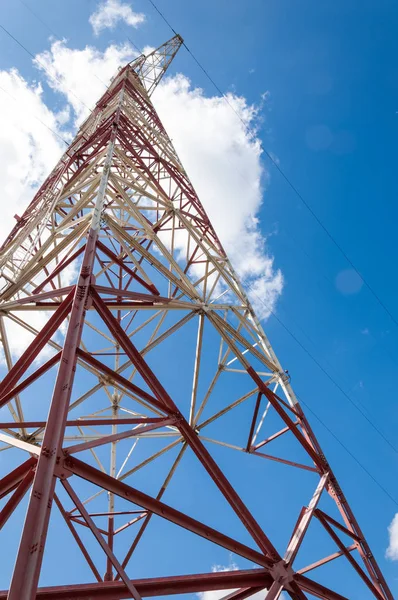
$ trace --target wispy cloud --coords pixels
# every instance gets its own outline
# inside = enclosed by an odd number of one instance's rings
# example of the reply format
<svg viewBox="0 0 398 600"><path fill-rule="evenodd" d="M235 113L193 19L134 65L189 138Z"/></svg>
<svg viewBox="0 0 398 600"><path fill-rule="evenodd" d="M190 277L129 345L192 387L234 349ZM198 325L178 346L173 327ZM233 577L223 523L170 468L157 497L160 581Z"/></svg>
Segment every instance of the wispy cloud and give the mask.
<svg viewBox="0 0 398 600"><path fill-rule="evenodd" d="M224 597L238 590L235 589L231 589L229 590L220 590L201 592L197 594L199 600L220 600ZM212 568L212 572L217 572L234 571L238 570L239 566L232 562L229 566L214 565ZM255 593L247 597L253 600L264 600L264 594L268 590L264 589L260 591ZM287 600L286 596L283 592L280 597L280 600Z"/></svg>
<svg viewBox="0 0 398 600"><path fill-rule="evenodd" d="M392 560L398 560L398 513L396 513L393 519L388 528L389 538L389 545L386 551L386 557Z"/></svg>
<svg viewBox="0 0 398 600"><path fill-rule="evenodd" d="M114 29L119 22L121 21L132 27L136 28L145 21L145 15L142 13L138 13L134 12L130 5L119 0L106 0L100 3L94 13L90 16L89 21L93 28L95 35L99 35L102 30L107 29Z"/></svg>
<svg viewBox="0 0 398 600"><path fill-rule="evenodd" d="M262 148L256 130L260 110L267 98L263 97L258 105L249 104L244 97L233 94L228 94L228 103L233 106L234 110L219 96L207 96L202 89L194 87L186 76L179 75L167 79L155 92L154 101L164 125L171 135L177 151L235 269L248 288L249 296L259 316L267 317L274 308L277 300L283 289L283 277L281 271L274 267L274 260L267 246L267 238L263 235L258 215L262 205L264 190L268 182L268 174L264 169L261 158Z"/></svg>
<svg viewBox="0 0 398 600"><path fill-rule="evenodd" d="M266 317L274 308L283 287L282 273L274 267L274 260L261 229L259 215L268 178L261 161L262 151L256 128L263 100L256 106L249 104L245 98L231 93L227 98L241 117L240 121L222 97L206 95L203 90L193 86L187 77L178 75L167 79L158 87L154 102L224 246L241 278L249 284L251 298L260 317ZM119 67L138 55L129 44L119 45L111 44L102 51L91 45L79 50L71 48L64 42L56 41L48 49L37 56L34 62L45 82L62 97L63 107L60 111L51 110L45 103L41 84L30 83L15 69L0 72L0 174L4 183L2 199L2 216L0 224L0 241L4 239L15 223L14 214L21 215L39 185L51 170L64 149L63 139L71 139L75 127L87 116L88 108L94 105ZM8 323L11 349L14 356L18 356L32 337L21 328ZM27 316L33 327L40 329L43 324L34 320Z"/></svg>
<svg viewBox="0 0 398 600"><path fill-rule="evenodd" d="M245 97L230 93L227 100L234 110L219 96L207 96L202 89L193 86L187 77L180 74L166 79L155 91L154 103L188 173L203 205L238 274L246 285L251 300L259 316L266 317L274 310L276 302L283 289L283 277L281 271L274 267L274 259L268 248L267 239L262 233L259 218L265 188L268 182L268 174L262 165L262 147L256 131L261 111L268 99L268 94L263 94L258 104L249 104ZM110 45L103 53L90 45L82 50L71 49L63 42L55 42L48 51L38 55L36 62L51 87L65 96L75 113L77 123L87 116L87 106L92 106L104 91L104 84L93 74L100 73L102 82L107 83L120 65L132 59L135 51L128 44L123 46Z"/></svg>

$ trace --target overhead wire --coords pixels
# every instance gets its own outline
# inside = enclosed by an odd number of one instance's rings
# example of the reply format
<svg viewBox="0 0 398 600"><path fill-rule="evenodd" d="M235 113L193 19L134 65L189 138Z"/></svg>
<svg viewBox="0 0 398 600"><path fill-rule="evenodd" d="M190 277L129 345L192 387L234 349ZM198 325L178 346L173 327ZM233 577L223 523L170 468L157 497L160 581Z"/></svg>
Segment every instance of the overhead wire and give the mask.
<svg viewBox="0 0 398 600"><path fill-rule="evenodd" d="M263 147L263 152L294 193L306 208L330 240L354 271L360 278L365 286L373 296L392 321L398 328L398 320L391 312L375 290L361 273L349 256L311 206L288 176L280 166L277 161L267 149ZM252 138L253 134L248 125L243 119L225 94L189 48L183 40L183 45L194 61L224 100L239 119L248 135ZM152 0L148 0L174 34L178 35L170 23Z"/></svg>
<svg viewBox="0 0 398 600"><path fill-rule="evenodd" d="M304 198L286 175L272 155L267 149L263 147L264 153L293 190L325 232L339 250L348 263L373 295L395 324L398 326L398 321L388 309L380 298L356 267L343 249L339 245L335 239ZM192 58L227 104L238 118L249 136L253 138L253 133L247 124L225 94L192 52L183 40L183 45ZM174 34L178 34L164 15L155 4L153 0L148 0ZM388 352L390 358L395 365L398 365L396 359ZM313 259L301 247L301 249L311 261ZM237 172L245 179L241 172ZM325 275L323 276L329 281Z"/></svg>
<svg viewBox="0 0 398 600"><path fill-rule="evenodd" d="M51 78L56 80L63 86L63 82L59 78L51 73L40 60L38 60L36 56L9 31L0 23L0 29L2 30L30 56L36 61ZM66 88L82 105L90 111L91 110L70 88Z"/></svg>
<svg viewBox="0 0 398 600"><path fill-rule="evenodd" d="M28 4L23 1L25 0L19 0L19 1L30 13L34 15L34 16L38 21L42 23L42 25L46 27L55 38L60 39L60 38L49 25L45 22L44 21Z"/></svg>
<svg viewBox="0 0 398 600"><path fill-rule="evenodd" d="M206 76L218 92L224 99L239 119L244 127L246 132L252 137L252 132L249 128L247 124L241 117L234 107L229 101L227 97L221 89L207 71L201 64L195 56L188 47L184 40L183 45L196 63ZM148 0L154 8L162 18L176 36L177 34L175 30L166 18L157 7L152 0ZM282 174L282 172L279 166L275 161L270 153L264 148L265 153L268 157L275 165ZM310 256L303 250L302 251L312 260ZM361 275L358 273L362 280L364 281ZM324 277L329 281L329 280L325 275ZM243 176L239 170L239 174ZM391 359L395 362L392 356Z"/></svg>
<svg viewBox="0 0 398 600"><path fill-rule="evenodd" d="M358 465L369 477L376 485L397 507L398 505L398 501L372 474L364 465L350 450L329 427L309 405L297 394L296 395L298 399L314 417L328 432L334 439L345 451Z"/></svg>
<svg viewBox="0 0 398 600"><path fill-rule="evenodd" d="M334 378L323 366L303 343L299 339L276 313L265 302L256 292L249 282L244 282L249 290L251 291L283 328L307 355L321 371L360 414L394 452L398 454L398 449L394 445L366 414L363 410L350 396Z"/></svg>
<svg viewBox="0 0 398 600"><path fill-rule="evenodd" d="M61 83L59 79L52 75L27 47L23 44L12 34L4 26L0 24L0 28L27 53L40 64L50 77L57 80ZM39 14L32 10L31 7L22 0L19 1L41 24L49 30L52 35L58 40L60 41L61 37L57 35L55 31L41 18ZM69 143L62 136L43 121L35 114L29 110L29 114L45 127L68 147ZM0 86L0 90L5 94L12 98L17 104L21 104L11 93ZM83 101L79 99L73 91L67 88L86 109L91 110ZM92 73L106 88L108 87L98 76L96 73Z"/></svg>
<svg viewBox="0 0 398 600"><path fill-rule="evenodd" d="M398 326L398 321L390 311L347 254L312 208L276 161L272 155L267 149L263 148L264 153L292 190L294 192L345 259L392 321ZM246 281L247 285L252 292L288 333L324 374L335 386L352 405L356 408L369 424L392 450L398 454L398 450L384 434L352 399L349 395L285 324L254 290L250 284ZM198 66L238 118L249 136L253 138L253 133L225 94L196 57L188 47L184 40L182 44ZM378 481L333 432L307 404L303 402L317 419L329 432L386 495L398 506L398 501ZM175 35L179 35L177 33L165 16L156 5L153 0L148 0L152 6Z"/></svg>
<svg viewBox="0 0 398 600"><path fill-rule="evenodd" d="M315 259L305 250L299 240L289 231L288 237L291 242L292 239L296 247L308 260L308 262L312 265L310 268L315 274L319 274L318 273L319 269ZM396 368L398 366L398 362L397 358L393 355L387 345L382 343L371 331L367 330L362 334L367 335L377 344L381 344L383 346L383 350L387 355ZM319 273L323 278L330 286L334 287L334 283L332 279L324 272L319 272ZM323 298L327 299L327 295L319 283L316 279L315 282ZM287 234L286 230L281 230L286 236ZM306 337L308 338L307 334L303 332ZM296 321L296 326L298 326Z"/></svg>
<svg viewBox="0 0 398 600"><path fill-rule="evenodd" d="M143 51L133 42L129 36L129 35L126 34L126 36L128 40L134 48L138 51L139 55L142 55L143 53Z"/></svg>
<svg viewBox="0 0 398 600"><path fill-rule="evenodd" d="M33 10L24 0L20 0L18 1L46 28L47 28L57 41L61 41L62 43L63 37L58 35L48 23L44 21L40 15L34 11ZM107 89L107 85L96 73L92 73Z"/></svg>
<svg viewBox="0 0 398 600"><path fill-rule="evenodd" d="M363 411L351 398L339 384L304 345L290 329L265 302L256 292L247 280L245 283L248 288L257 298L284 329L317 366L327 377L344 396L360 413L371 426L391 449L398 454L398 450L375 424L367 416ZM300 397L296 395L300 402L306 406L315 417L333 437L347 452L363 470L390 499L398 506L398 502L374 476L369 471L329 427L323 421L307 403Z"/></svg>
<svg viewBox="0 0 398 600"><path fill-rule="evenodd" d="M33 113L30 111L27 112L45 127L53 134L57 137L67 146L69 146L69 143L57 132L45 123L38 117ZM13 95L2 87L0 85L0 90L4 93L11 97L17 104L21 104ZM24 106L25 111L26 111L26 107Z"/></svg>

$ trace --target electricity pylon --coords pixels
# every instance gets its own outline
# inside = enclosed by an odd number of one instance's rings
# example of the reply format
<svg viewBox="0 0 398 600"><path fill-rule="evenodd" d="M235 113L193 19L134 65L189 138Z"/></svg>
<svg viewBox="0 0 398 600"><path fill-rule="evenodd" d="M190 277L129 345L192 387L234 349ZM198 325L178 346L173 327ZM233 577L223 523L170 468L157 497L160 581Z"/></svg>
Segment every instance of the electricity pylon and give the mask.
<svg viewBox="0 0 398 600"><path fill-rule="evenodd" d="M152 104L151 95L183 41L178 35L146 57L142 56L119 71L69 147L6 240L1 251L0 329L5 375L0 385L1 496L4 500L0 520L4 533L2 548L18 548L10 585L0 598L9 600L116 599L221 590L228 599L241 600L259 591L269 600L282 597L342 600L359 588L361 598L394 599L349 505L234 270ZM229 552L242 569L207 573L216 560L221 564ZM61 560L64 580L53 586L52 570ZM13 342L30 336L16 360ZM20 544L18 522L26 509Z"/></svg>

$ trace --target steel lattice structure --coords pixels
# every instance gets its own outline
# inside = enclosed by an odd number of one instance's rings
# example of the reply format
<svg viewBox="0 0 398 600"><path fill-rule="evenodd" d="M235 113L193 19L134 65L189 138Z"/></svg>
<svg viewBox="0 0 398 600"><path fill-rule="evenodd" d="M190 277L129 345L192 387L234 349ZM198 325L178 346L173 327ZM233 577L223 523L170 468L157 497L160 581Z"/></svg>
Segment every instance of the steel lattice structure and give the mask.
<svg viewBox="0 0 398 600"><path fill-rule="evenodd" d="M262 589L267 600L279 598L283 592L295 600L310 598L344 600L345 581L336 574L336 592L323 582L323 571L346 561L366 597L394 599L350 507L250 303L197 196L149 97L182 44L178 35L146 57L142 56L121 69L4 243L1 252L0 332L7 372L0 385L0 407L9 407L9 421L1 411L0 435L3 469L9 467L0 482L1 528L19 516L17 506L26 502L27 512L9 590L0 592L0 600L118 599L223 590L227 599L241 600ZM189 575L141 578L133 560L149 528L165 522L171 531L185 529L189 537L236 555L245 569ZM307 506L297 505L293 523L275 505L273 515L253 514L241 497L251 495L233 486L214 455L231 460L232 470L254 463L266 482L274 468L281 469L280 482L292 472L302 477ZM188 486L192 472L183 461L196 464L244 532L221 531L164 502L162 497L181 468ZM48 532L61 521L65 527L60 532L73 536L83 564L90 570L92 583L76 584L71 573L56 587L38 587ZM310 542L315 561L296 567L314 527L334 544L334 551L324 554L322 544ZM32 341L14 363L8 332L10 323L32 334ZM284 548L277 549L265 532L271 520L293 524ZM37 310L46 315L46 325L38 331L30 318ZM292 502L303 495L291 487ZM270 496L277 485L269 480Z"/></svg>

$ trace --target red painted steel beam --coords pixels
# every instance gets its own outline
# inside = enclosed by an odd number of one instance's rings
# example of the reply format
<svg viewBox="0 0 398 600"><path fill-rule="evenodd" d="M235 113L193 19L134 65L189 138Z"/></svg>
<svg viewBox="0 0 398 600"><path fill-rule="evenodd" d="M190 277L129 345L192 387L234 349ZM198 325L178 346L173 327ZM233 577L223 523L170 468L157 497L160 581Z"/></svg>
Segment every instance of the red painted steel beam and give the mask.
<svg viewBox="0 0 398 600"><path fill-rule="evenodd" d="M251 424L246 448L247 452L249 452L251 445L251 441L253 437L254 430L257 419L259 409L261 401L262 395L260 391L257 395L257 397L254 410Z"/></svg>
<svg viewBox="0 0 398 600"><path fill-rule="evenodd" d="M133 580L134 585L141 597L149 597L231 589L242 587L267 587L272 584L272 578L262 569L252 569L254 570L240 571L220 572L169 577ZM35 600L123 600L130 597L123 582L103 582L101 583L82 584L44 588L39 588ZM0 591L0 600L6 600L7 591Z"/></svg>
<svg viewBox="0 0 398 600"><path fill-rule="evenodd" d="M0 499L1 499L14 490L24 478L26 474L32 467L36 465L37 461L37 457L32 457L17 467L12 471L2 478L0 482Z"/></svg>
<svg viewBox="0 0 398 600"><path fill-rule="evenodd" d="M230 571L169 577L131 580L141 597L165 596L169 595L193 593L241 588L269 588L273 582L272 577L264 569L252 569L254 570ZM126 600L131 597L123 582L107 582L39 588L36 595L36 600ZM296 576L296 580L303 591L310 593L322 600L349 600L349 599L303 576ZM7 591L0 591L0 600L7 600Z"/></svg>
<svg viewBox="0 0 398 600"><path fill-rule="evenodd" d="M318 519L330 536L334 541L340 550L345 556L349 562L359 575L367 586L375 596L375 597L380 599L378 600L383 600L382 592L379 586L377 590L376 587L348 550L346 550L345 544L342 542L331 526L320 511L316 514Z"/></svg>
<svg viewBox="0 0 398 600"><path fill-rule="evenodd" d="M284 588L284 584L274 580L266 595L267 600L277 600L279 597Z"/></svg>
<svg viewBox="0 0 398 600"><path fill-rule="evenodd" d="M79 283L67 297L53 316L58 315L58 327L65 317L67 313L71 313L60 364L55 383L47 424L43 438L42 449L39 457L16 561L11 581L8 600L34 600L38 584L51 511L56 479L54 475L61 448L77 359L75 350L80 343L81 333L84 322L85 308L89 283L85 285L84 278L80 277ZM37 342L42 337L48 339L54 334L48 331L48 324L32 343L24 354L29 353L30 363L37 354ZM89 251L89 241L86 246L86 255ZM35 348L35 352L30 352L31 347ZM12 374L12 368L8 375Z"/></svg>
<svg viewBox="0 0 398 600"><path fill-rule="evenodd" d="M335 527L350 537L358 542L362 542L362 538L351 531L345 527L340 523L326 513L320 509L316 509L315 514L316 516L320 515L327 521Z"/></svg>
<svg viewBox="0 0 398 600"><path fill-rule="evenodd" d="M97 244L97 248L101 250L105 254L116 264L122 268L126 272L152 294L159 295L159 291L157 289L153 284L149 284L136 273L126 265L124 261L117 256L114 252L99 240L98 240Z"/></svg>
<svg viewBox="0 0 398 600"><path fill-rule="evenodd" d="M0 408L6 404L14 397L19 394L51 368L58 362L61 356L61 351L53 356L47 361L42 365L36 369L34 373L27 377L18 385L5 394L0 397ZM10 428L17 427L15 422ZM4 425L0 424L0 427L5 427Z"/></svg>
<svg viewBox="0 0 398 600"><path fill-rule="evenodd" d="M294 578L296 583L298 584L303 591L313 595L321 600L351 600L346 597L308 578L303 575L296 573Z"/></svg>
<svg viewBox="0 0 398 600"><path fill-rule="evenodd" d="M288 591L289 594L292 599L293 600L308 600L308 598L295 582L290 582L290 586L292 589Z"/></svg>
<svg viewBox="0 0 398 600"><path fill-rule="evenodd" d="M167 425L171 425L175 424L175 419L171 418L165 418L161 422L145 425L134 429L130 429L123 432L119 432L93 440L73 445L63 449L69 454L73 454L103 445L121 440L130 437L140 435Z"/></svg>
<svg viewBox="0 0 398 600"><path fill-rule="evenodd" d="M289 427L285 427L267 438L261 442L260 442L254 446L253 445L251 450L256 451L260 448L276 439L291 430L290 429ZM296 420L295 424L297 425L298 423Z"/></svg>
<svg viewBox="0 0 398 600"><path fill-rule="evenodd" d="M273 564L271 560L256 550L252 549L245 545L196 520L160 501L110 476L74 457L69 457L64 460L64 468L78 476L120 497L136 504L161 517L233 552L265 567L271 568Z"/></svg>
<svg viewBox="0 0 398 600"><path fill-rule="evenodd" d="M97 292L93 288L91 294L96 310L136 368L139 373L159 402L168 407L178 418L177 426L187 442L217 486L225 497L260 549L275 560L282 559L279 554L232 486L194 431L180 412L141 354L136 348Z"/></svg>
<svg viewBox="0 0 398 600"><path fill-rule="evenodd" d="M33 291L34 295L38 293L54 278L65 268L70 264L83 252L85 248L85 243L75 252L67 258L63 259L46 279L40 283L40 285L36 287Z"/></svg>
<svg viewBox="0 0 398 600"><path fill-rule="evenodd" d="M54 494L54 500L61 514L64 519L66 524L85 558L93 573L98 582L102 582L102 578L93 561L82 540L78 534L74 526L71 521L69 514L65 510L57 495L58 494Z"/></svg>
<svg viewBox="0 0 398 600"><path fill-rule="evenodd" d="M304 574L338 558L344 555L346 552L339 551L325 557L305 567L298 570L297 573ZM353 544L345 548L347 552L351 552L357 549L357 544Z"/></svg>
<svg viewBox="0 0 398 600"><path fill-rule="evenodd" d="M152 396L106 365L96 359L92 356L81 349L79 347L76 352L79 358L81 359L106 375L113 381L119 384L126 389L163 412L169 413L170 412L165 405Z"/></svg>
<svg viewBox="0 0 398 600"><path fill-rule="evenodd" d="M0 384L0 398L13 388L23 374L27 371L29 367L54 334L70 312L74 294L73 289L64 300L32 342L10 370Z"/></svg>
<svg viewBox="0 0 398 600"><path fill-rule="evenodd" d="M34 471L32 467L27 473L24 478L19 484L15 490L13 494L9 499L3 508L0 512L0 530L3 527L24 496L28 490L33 480L34 476Z"/></svg>
<svg viewBox="0 0 398 600"><path fill-rule="evenodd" d="M285 459L271 455L255 451L251 451L250 454L261 457L266 459L284 464L295 467L312 472L318 473L318 469L301 463L296 463L296 462Z"/></svg>

